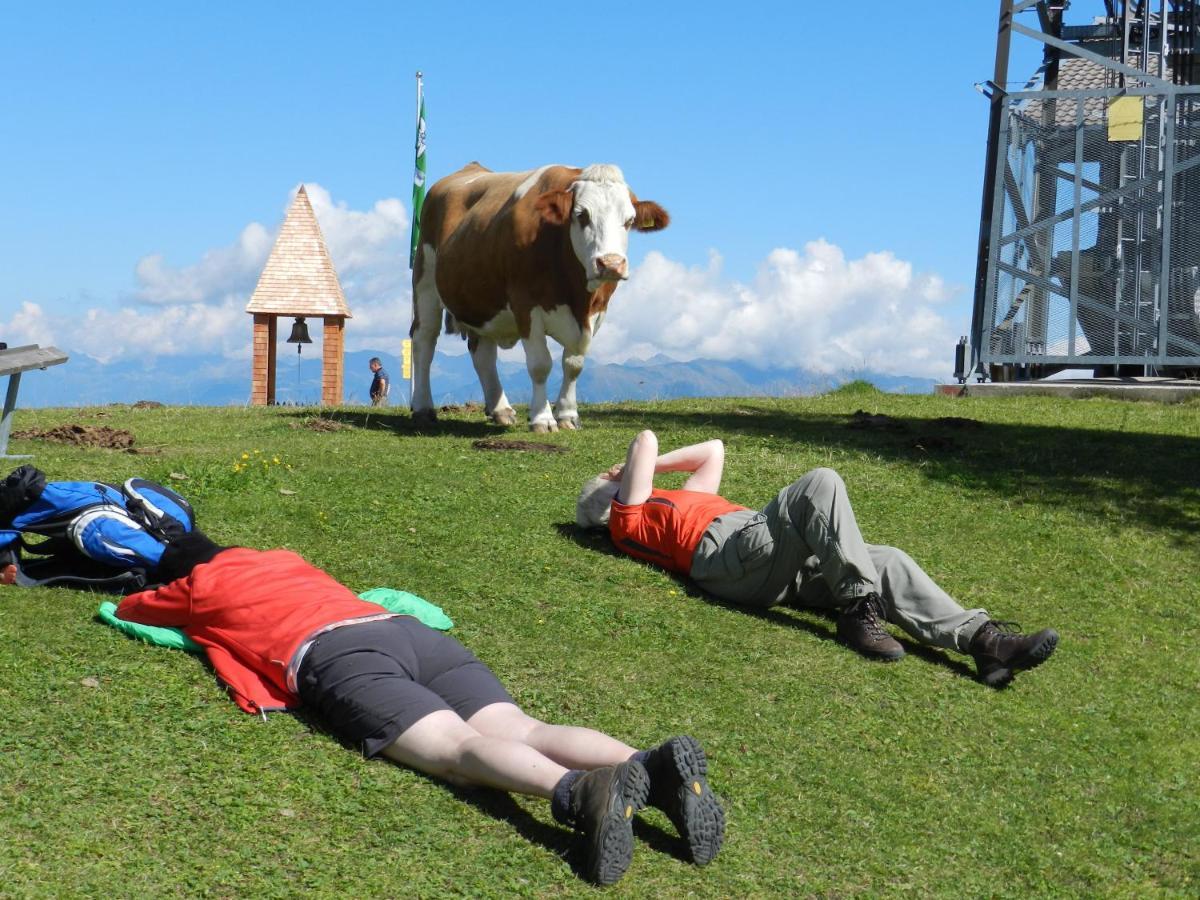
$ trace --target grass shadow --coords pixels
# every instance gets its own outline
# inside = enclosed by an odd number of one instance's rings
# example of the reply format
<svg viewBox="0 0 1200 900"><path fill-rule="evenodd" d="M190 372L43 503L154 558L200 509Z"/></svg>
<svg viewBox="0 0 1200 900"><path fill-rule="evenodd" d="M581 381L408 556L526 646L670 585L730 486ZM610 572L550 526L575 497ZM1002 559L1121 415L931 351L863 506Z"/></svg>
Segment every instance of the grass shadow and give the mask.
<svg viewBox="0 0 1200 900"><path fill-rule="evenodd" d="M506 433L512 429L502 426L497 426L487 421L469 422L453 419L442 418L433 423L415 423L407 410L373 409L358 410L323 410L317 414L307 411L299 410L285 414L303 423L328 421L336 424L327 430L334 430L339 426L365 430L381 430L393 432L399 436L447 436L476 438ZM319 425L311 426L314 431L326 430Z"/></svg>
<svg viewBox="0 0 1200 900"><path fill-rule="evenodd" d="M777 625L787 626L806 633L822 641L839 644L832 611L821 608L783 604L773 607L757 607L741 605L710 594L690 580L672 573L665 573L678 583L683 591L691 598ZM616 548L605 532L594 529L582 529L572 522L559 522L553 526L560 536L588 550L628 559L627 555ZM948 656L939 649L920 644L905 636L899 638L907 653L932 664L941 665L964 677L975 677L971 667L957 659Z"/></svg>
<svg viewBox="0 0 1200 900"><path fill-rule="evenodd" d="M782 412L773 406L745 401L724 412L655 410L655 423L665 429L673 425L691 430L702 429L716 436L752 435L820 447L830 445L919 467L924 476L934 481L961 484L1018 502L1064 505L1100 517L1115 506L1147 527L1174 532L1179 540L1200 541L1200 442L1189 436L1126 431L1118 427L1096 428L987 422L957 417L929 418L813 412ZM637 412L618 409L593 409L588 418L615 428L628 427L631 435L646 422ZM877 395L865 393L860 402L870 408ZM738 466L736 454L729 454L727 470Z"/></svg>
<svg viewBox="0 0 1200 900"><path fill-rule="evenodd" d="M580 873L579 862L572 851L574 844L572 833L567 829L542 822L521 807L507 792L485 788L467 788L456 786L419 770L400 766L380 756L378 760L381 764L394 765L448 791L457 799L469 804L495 819L507 823L526 840L544 847L560 857L566 858L576 872ZM329 739L351 753L361 754L361 749L327 729L319 717L307 710L300 708L290 711L291 715L303 724L310 733Z"/></svg>

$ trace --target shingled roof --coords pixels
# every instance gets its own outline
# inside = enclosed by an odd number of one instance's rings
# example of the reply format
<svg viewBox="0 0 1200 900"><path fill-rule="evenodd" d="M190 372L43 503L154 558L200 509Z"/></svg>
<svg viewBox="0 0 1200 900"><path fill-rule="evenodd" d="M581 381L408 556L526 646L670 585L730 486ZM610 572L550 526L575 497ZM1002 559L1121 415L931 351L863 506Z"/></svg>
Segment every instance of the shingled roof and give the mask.
<svg viewBox="0 0 1200 900"><path fill-rule="evenodd" d="M1119 83L1116 73L1088 59L1065 56L1060 62L1057 91L1092 90L1118 87ZM1104 125L1107 121L1107 112L1111 98L1105 97L1084 98L1084 125ZM1055 106L1054 126L1073 128L1076 124L1074 100L1059 100ZM1020 113L1040 125L1044 113L1043 103L1040 99L1028 99L1021 104ZM1157 76L1159 59L1155 56L1150 56L1149 75ZM1127 65L1135 67L1141 64L1132 53ZM1166 77L1171 78L1171 69L1168 65Z"/></svg>
<svg viewBox="0 0 1200 900"><path fill-rule="evenodd" d="M245 312L298 316L351 316L305 188L300 186Z"/></svg>

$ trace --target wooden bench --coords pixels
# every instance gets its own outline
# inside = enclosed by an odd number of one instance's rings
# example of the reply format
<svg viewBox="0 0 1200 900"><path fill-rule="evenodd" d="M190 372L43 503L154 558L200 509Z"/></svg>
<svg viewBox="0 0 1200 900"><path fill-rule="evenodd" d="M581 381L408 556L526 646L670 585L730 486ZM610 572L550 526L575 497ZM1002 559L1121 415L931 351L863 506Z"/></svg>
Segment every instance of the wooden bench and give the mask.
<svg viewBox="0 0 1200 900"><path fill-rule="evenodd" d="M21 457L7 455L12 414L16 404L16 400L22 372L34 369L42 369L67 362L68 355L55 347L41 347L35 344L11 348L0 349L0 376L8 375L9 379L0 426L0 459Z"/></svg>

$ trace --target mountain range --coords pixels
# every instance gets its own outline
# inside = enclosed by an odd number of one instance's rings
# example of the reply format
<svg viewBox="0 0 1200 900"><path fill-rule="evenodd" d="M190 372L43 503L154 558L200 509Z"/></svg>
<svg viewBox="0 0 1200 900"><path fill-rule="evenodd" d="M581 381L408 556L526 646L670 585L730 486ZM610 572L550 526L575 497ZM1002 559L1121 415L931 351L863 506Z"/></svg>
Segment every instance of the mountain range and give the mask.
<svg viewBox="0 0 1200 900"><path fill-rule="evenodd" d="M18 401L19 407L84 406L152 400L169 405L228 406L249 403L250 363L195 355L104 363L77 353L66 364L23 374ZM638 401L690 397L750 396L794 396L821 393L852 380L864 380L887 392L930 393L935 379L856 371L832 374L782 367L760 367L745 362L696 359L684 362L661 356L618 364L588 362L578 384L580 402ZM321 364L319 357L280 353L276 365L276 401L280 404L310 405L319 401ZM481 390L469 356L436 353L430 377L436 405L458 404L481 399ZM366 404L371 375L367 361L377 355L393 379L392 404L407 405L407 384L400 380L401 366L397 355L368 350L345 353L345 403ZM501 362L498 369L511 403L528 403L532 389L523 362ZM547 390L553 400L561 379L556 367Z"/></svg>

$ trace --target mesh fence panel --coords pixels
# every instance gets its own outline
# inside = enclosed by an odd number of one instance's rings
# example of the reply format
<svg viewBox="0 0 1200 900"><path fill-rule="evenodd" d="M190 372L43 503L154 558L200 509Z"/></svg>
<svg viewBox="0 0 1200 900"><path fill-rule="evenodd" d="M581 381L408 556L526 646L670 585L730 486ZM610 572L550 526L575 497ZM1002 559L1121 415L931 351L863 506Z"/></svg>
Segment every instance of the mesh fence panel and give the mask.
<svg viewBox="0 0 1200 900"><path fill-rule="evenodd" d="M1144 97L1141 136L1131 140L1111 140L1107 112L1109 101L1120 94L1116 89L1106 96L1073 96L1068 92L1045 92L1036 98L1016 97L1009 99L1000 172L994 173L999 204L990 243L992 275L987 284L982 361L988 364L1050 363L1086 366L1101 364L1198 365L1200 356L1200 165L1187 166L1200 160L1200 96L1165 92ZM1172 193L1167 210L1167 183Z"/></svg>

